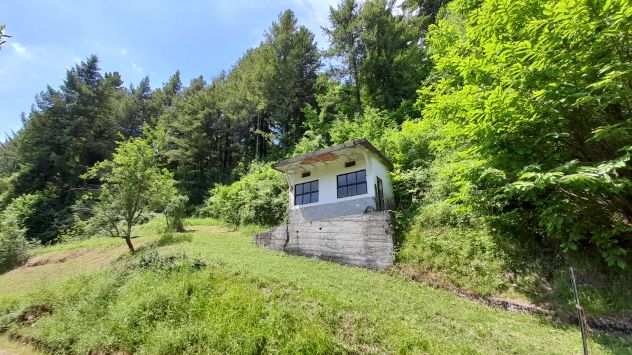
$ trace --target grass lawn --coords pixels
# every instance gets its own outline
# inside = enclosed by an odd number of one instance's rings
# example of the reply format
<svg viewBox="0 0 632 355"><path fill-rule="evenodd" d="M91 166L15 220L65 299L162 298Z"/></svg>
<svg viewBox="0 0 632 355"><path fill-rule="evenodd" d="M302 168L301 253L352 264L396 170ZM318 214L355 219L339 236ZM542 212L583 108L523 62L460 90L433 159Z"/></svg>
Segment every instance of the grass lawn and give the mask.
<svg viewBox="0 0 632 355"><path fill-rule="evenodd" d="M242 350L248 353L332 353L547 354L581 354L581 340L577 327L551 324L547 319L489 308L455 296L447 291L433 289L398 276L260 249L251 241L255 228L231 229L206 220L190 220L187 232L159 242L154 228L140 228L141 241L149 247L152 241L161 255L182 255L203 260L208 266L199 271L158 274L144 271L117 278L105 279L116 266L108 266L124 252L120 245L101 240L84 242L38 252L38 257L85 251L60 262L18 269L0 276L0 315L14 312L29 303L49 302L54 305L53 316L45 316L31 326L11 325L11 331L47 341L66 352L84 351L98 344L104 349L115 349L117 343L124 343L123 349L130 352L161 353L172 351L196 353L238 353ZM592 354L632 354L631 339L596 336L589 341ZM91 275L101 269L101 279L74 277L78 274ZM103 307L89 305L91 298L103 300ZM71 325L83 321L81 333ZM89 323L86 319L103 319L102 324Z"/></svg>

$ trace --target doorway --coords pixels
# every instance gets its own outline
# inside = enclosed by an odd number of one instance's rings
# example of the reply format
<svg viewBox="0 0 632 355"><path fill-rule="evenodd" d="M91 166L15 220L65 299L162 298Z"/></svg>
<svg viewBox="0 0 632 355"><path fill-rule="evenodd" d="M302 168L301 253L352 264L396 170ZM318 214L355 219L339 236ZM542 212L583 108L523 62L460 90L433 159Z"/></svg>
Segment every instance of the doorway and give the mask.
<svg viewBox="0 0 632 355"><path fill-rule="evenodd" d="M382 180L378 177L376 177L377 181L376 185L375 186L376 206L376 210L380 211L384 210L385 206L384 205L383 184Z"/></svg>

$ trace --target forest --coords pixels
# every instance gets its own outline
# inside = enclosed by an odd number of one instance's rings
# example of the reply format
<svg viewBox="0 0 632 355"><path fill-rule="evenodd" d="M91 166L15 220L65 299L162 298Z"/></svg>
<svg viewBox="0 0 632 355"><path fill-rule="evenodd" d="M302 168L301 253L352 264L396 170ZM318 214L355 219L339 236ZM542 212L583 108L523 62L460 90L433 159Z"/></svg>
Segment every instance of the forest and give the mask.
<svg viewBox="0 0 632 355"><path fill-rule="evenodd" d="M183 216L215 217L233 225L274 225L286 218L287 182L270 165L277 160L357 138L366 138L393 160L396 199L397 261L420 272L439 272L451 283L486 295L525 282L531 272L544 275L576 263L604 273L608 277L629 282L632 255L632 5L627 0L403 0L343 0L330 10L326 44L320 50L313 34L290 9L280 14L263 35L259 45L248 50L232 67L210 79L201 76L184 84L177 69L165 84L151 86L150 77L126 86L119 72L102 72L95 54L68 70L63 84L52 83L36 96L32 109L22 117L23 126L0 144L0 273L24 262L32 248L101 235L124 237L131 249L132 227L162 213L167 216L169 228L180 230ZM1 46L12 38L0 36Z"/></svg>

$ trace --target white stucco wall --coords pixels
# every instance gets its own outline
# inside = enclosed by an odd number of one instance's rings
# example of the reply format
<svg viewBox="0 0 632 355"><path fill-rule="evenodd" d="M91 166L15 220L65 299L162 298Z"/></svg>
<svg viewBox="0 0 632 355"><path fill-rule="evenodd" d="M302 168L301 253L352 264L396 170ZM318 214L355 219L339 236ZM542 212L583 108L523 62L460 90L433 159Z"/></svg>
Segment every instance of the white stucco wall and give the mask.
<svg viewBox="0 0 632 355"><path fill-rule="evenodd" d="M387 168L379 159L369 152L363 152L363 158L355 158L356 165L349 167L345 167L346 160L342 159L326 162L322 165L306 168L310 173L309 177L301 178L301 173L289 174L287 176L289 185L292 187L289 193L289 202L292 209L298 209L341 202L350 201L356 199L365 199L368 197L375 198L375 192L376 176L379 176L383 182L384 197L387 208L392 206L393 198L393 193L390 175ZM337 198L337 175L363 170L366 170L367 182L367 193L365 194L342 198ZM294 206L294 186L297 184L312 181L319 180L319 202Z"/></svg>

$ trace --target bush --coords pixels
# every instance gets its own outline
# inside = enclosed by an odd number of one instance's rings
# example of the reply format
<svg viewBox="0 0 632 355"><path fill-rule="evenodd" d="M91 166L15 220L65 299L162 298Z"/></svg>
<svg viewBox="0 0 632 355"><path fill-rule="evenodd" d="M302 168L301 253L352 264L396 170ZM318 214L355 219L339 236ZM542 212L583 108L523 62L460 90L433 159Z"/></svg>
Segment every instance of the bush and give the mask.
<svg viewBox="0 0 632 355"><path fill-rule="evenodd" d="M267 225L275 225L282 221L286 214L288 202L287 191L287 184L282 175L271 168L270 164L258 164L254 163L248 173L239 180L230 185L219 185L212 188L209 192L210 196L207 200L205 205L200 211L201 216L217 218L234 225L252 224Z"/></svg>
<svg viewBox="0 0 632 355"><path fill-rule="evenodd" d="M184 232L184 219L186 216L186 206L189 199L185 196L181 195L177 195L168 202L165 208L164 212L166 220L166 232Z"/></svg>
<svg viewBox="0 0 632 355"><path fill-rule="evenodd" d="M33 213L33 206L37 201L37 196L33 195L22 195L12 201L9 205L0 215L0 273L5 272L22 263L28 259L28 251L32 243L28 242L26 238L26 230L25 221Z"/></svg>

